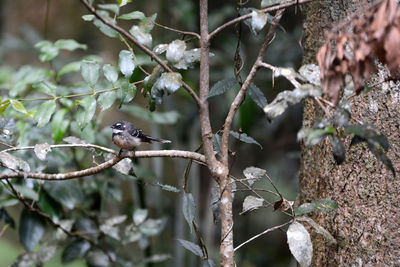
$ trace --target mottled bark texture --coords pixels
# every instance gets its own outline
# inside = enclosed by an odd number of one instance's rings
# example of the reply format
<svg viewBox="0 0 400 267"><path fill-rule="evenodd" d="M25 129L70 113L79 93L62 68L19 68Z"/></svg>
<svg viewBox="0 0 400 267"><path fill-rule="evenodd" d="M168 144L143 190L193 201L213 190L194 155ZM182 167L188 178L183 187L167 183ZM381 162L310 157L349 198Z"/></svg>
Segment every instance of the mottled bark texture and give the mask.
<svg viewBox="0 0 400 267"><path fill-rule="evenodd" d="M395 178L390 171L370 153L367 147L363 144L350 148L348 137L346 141L347 160L341 165L336 165L333 158L328 140L317 146L309 148L303 146L300 176L300 185L301 189L299 203L310 202L326 198L334 199L338 203L339 207L336 212L314 214L313 219L330 231L338 241L337 245L329 246L321 236L313 233L312 237L314 250L313 266L400 266L400 186L399 173ZM399 83L382 83L371 92L354 97L352 115L354 119L372 124L388 137L391 146L388 155L392 161L397 172L400 172L400 87ZM305 63L316 62L315 54L324 40L323 32L354 11L360 12L365 6L365 1L344 0L340 1L323 0L312 3L305 8L306 16L303 44L305 55ZM304 125L311 125L315 119L323 115L321 110L310 101L306 101L304 108ZM374 79L377 83L384 79L385 72L381 71Z"/></svg>

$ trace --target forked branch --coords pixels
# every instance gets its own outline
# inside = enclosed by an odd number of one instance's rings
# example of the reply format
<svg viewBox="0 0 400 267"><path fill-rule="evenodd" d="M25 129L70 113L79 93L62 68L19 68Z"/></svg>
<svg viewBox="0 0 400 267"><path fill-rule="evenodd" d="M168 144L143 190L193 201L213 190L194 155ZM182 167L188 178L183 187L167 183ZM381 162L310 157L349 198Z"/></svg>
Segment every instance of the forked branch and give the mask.
<svg viewBox="0 0 400 267"><path fill-rule="evenodd" d="M158 63L165 71L170 72L174 72L166 63L151 50L142 44L128 32L124 29L102 17L95 9L92 5L89 4L87 0L80 0L87 9L98 19L106 25L110 27L126 38L137 46L141 50L148 55ZM182 82L182 87L193 97L198 107L200 104L200 99L190 86L184 82Z"/></svg>
<svg viewBox="0 0 400 267"><path fill-rule="evenodd" d="M230 109L225 121L224 126L224 131L222 136L221 147L221 160L223 164L228 165L228 150L229 134L234 116L237 110L240 106L244 99L246 92L255 76L262 62L263 57L269 45L275 34L275 31L281 18L284 11L283 9L279 9L276 13L268 32L265 37L262 45L258 55L246 79L231 105Z"/></svg>

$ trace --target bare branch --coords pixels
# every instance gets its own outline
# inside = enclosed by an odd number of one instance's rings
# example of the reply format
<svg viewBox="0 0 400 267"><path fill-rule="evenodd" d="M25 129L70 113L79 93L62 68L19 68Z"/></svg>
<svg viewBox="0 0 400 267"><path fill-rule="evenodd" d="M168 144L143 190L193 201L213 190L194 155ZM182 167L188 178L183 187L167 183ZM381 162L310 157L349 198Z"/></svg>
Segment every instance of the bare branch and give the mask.
<svg viewBox="0 0 400 267"><path fill-rule="evenodd" d="M277 5L263 9L259 10L264 13L271 12L281 10L298 4L302 4L314 1L312 0L294 0L294 1ZM210 40L214 38L216 34L217 34L226 28L237 23L246 19L251 18L251 13L236 18L225 23L215 29L215 30L210 33L209 38Z"/></svg>
<svg viewBox="0 0 400 267"><path fill-rule="evenodd" d="M289 221L285 223L268 229L256 235L242 243L235 248L234 251L238 250L241 247L246 244L263 235L267 233L281 228L291 223L293 221Z"/></svg>
<svg viewBox="0 0 400 267"><path fill-rule="evenodd" d="M49 147L53 149L54 148L74 148L78 147L85 148L93 148L97 149L110 153L117 155L119 153L111 149L93 144L59 144L57 145L50 145ZM8 152L20 150L31 150L35 148L35 146L26 146L24 147L14 147L3 150L0 152Z"/></svg>
<svg viewBox="0 0 400 267"><path fill-rule="evenodd" d="M222 166L215 156L212 141L212 135L213 135L210 121L209 106L207 98L209 91L209 75L210 77L209 68L210 67L209 60L209 55L210 45L208 33L208 0L200 0L200 35L201 33L200 46L200 101L199 114L204 154L206 158L207 165L214 178L222 177L224 170L227 175L227 167Z"/></svg>
<svg viewBox="0 0 400 267"><path fill-rule="evenodd" d="M191 159L196 162L200 164L205 164L205 159L204 155L194 152L189 151L173 150L152 150L150 151L132 151L125 153L120 157L117 156L111 159L96 166L82 170L64 173L51 174L45 173L27 173L20 171L5 173L0 174L0 180L10 178L29 178L43 180L64 180L87 176L96 174L109 168L113 166L125 158L132 158L134 157L139 158L162 157L172 157ZM111 150L111 154L119 154L115 151ZM78 147L82 147L83 144L78 144ZM27 149L31 149L31 147L23 147ZM96 145L90 145L91 148ZM86 146L89 144L85 144Z"/></svg>
<svg viewBox="0 0 400 267"><path fill-rule="evenodd" d="M256 74L259 67L262 62L262 59L271 41L275 34L275 31L284 11L281 9L277 11L277 12L272 22L268 32L265 37L265 38L258 55L252 68L246 79L231 105L230 109L225 121L224 126L224 131L222 136L221 147L221 160L224 165L228 165L228 148L229 134L234 116L237 110L243 101L247 90Z"/></svg>
<svg viewBox="0 0 400 267"><path fill-rule="evenodd" d="M179 33L183 35L191 35L197 38L198 39L200 39L200 35L197 33L193 32L183 31L168 27L168 26L163 25L156 22L154 22L155 25L165 29L171 31Z"/></svg>
<svg viewBox="0 0 400 267"><path fill-rule="evenodd" d="M174 72L168 65L151 50L142 44L138 41L128 32L124 29L113 23L105 19L100 15L96 12L95 8L89 4L87 0L80 0L83 4L92 14L106 25L110 27L125 37L136 45L136 46L162 66L165 71L170 72ZM201 105L200 104L200 99L190 86L184 82L182 82L182 86L193 98L196 102L197 106Z"/></svg>

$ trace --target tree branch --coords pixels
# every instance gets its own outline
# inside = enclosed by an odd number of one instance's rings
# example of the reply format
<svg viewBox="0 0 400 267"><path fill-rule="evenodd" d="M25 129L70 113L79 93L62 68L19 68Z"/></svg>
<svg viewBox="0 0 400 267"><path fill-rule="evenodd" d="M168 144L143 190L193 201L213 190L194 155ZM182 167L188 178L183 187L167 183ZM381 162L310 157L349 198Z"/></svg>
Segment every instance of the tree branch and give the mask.
<svg viewBox="0 0 400 267"><path fill-rule="evenodd" d="M153 23L157 26L165 29L171 31L182 34L183 35L191 35L198 39L200 39L200 35L199 34L195 32L183 31L177 29L171 28L167 26L160 24L156 22Z"/></svg>
<svg viewBox="0 0 400 267"><path fill-rule="evenodd" d="M96 174L109 168L113 166L125 158L139 158L162 157L171 157L184 158L191 159L197 163L205 165L205 159L204 155L194 152L189 151L173 150L153 150L149 151L130 151L125 153L120 157L116 156L110 160L96 166L88 168L83 170L75 171L64 173L50 174L46 173L28 173L20 171L0 174L0 180L10 178L29 178L43 180L64 180L87 176ZM117 155L118 153L116 151L102 147L90 144L73 144L62 146L65 147L78 147L97 148L110 153ZM27 149L32 149L35 147L22 147L20 148L15 148L7 149L7 151ZM61 147L61 145L56 145L54 146Z"/></svg>
<svg viewBox="0 0 400 267"><path fill-rule="evenodd" d="M241 247L246 244L263 235L267 233L281 228L287 225L292 222L292 221L293 220L289 221L280 225L278 225L274 227L268 229L256 235L242 243L235 248L234 251L236 251Z"/></svg>
<svg viewBox="0 0 400 267"><path fill-rule="evenodd" d="M251 13L244 15L236 18L225 23L218 27L210 33L209 38L210 40L214 38L216 34L217 34L226 28L239 22L245 20L249 18L251 18ZM259 10L264 13L276 11L300 4L309 3L307 2L311 2L314 0L294 0L294 1L277 5L270 7Z"/></svg>
<svg viewBox="0 0 400 267"><path fill-rule="evenodd" d="M101 150L105 152L111 153L117 155L118 153L117 151L108 148L93 144L88 144L82 143L84 144L63 144L53 145L49 145L50 148L73 148L77 147L86 148L93 148ZM35 148L35 146L26 146L24 147L14 147L3 150L0 152L8 152L20 150L31 150Z"/></svg>
<svg viewBox="0 0 400 267"><path fill-rule="evenodd" d="M106 25L110 27L125 37L132 42L140 49L158 63L165 71L170 72L174 72L168 65L151 50L142 44L136 39L128 32L124 29L113 23L105 19L100 15L96 12L95 8L89 4L87 0L80 0L85 7L97 18ZM200 104L200 99L190 86L184 82L182 82L182 87L193 97L198 107Z"/></svg>
<svg viewBox="0 0 400 267"><path fill-rule="evenodd" d="M234 116L237 110L240 106L244 99L246 92L257 72L262 62L263 57L267 49L269 44L273 37L275 33L275 31L284 11L283 9L279 9L276 13L268 32L265 37L265 38L258 55L252 68L246 79L231 105L230 109L225 121L224 125L224 129L221 142L221 161L224 165L228 165L228 150L229 134Z"/></svg>
<svg viewBox="0 0 400 267"><path fill-rule="evenodd" d="M223 173L224 168L216 158L214 148L213 150L212 135L213 135L210 121L209 106L207 98L209 91L209 55L210 45L208 31L208 0L200 0L200 32L201 36L200 43L200 86L200 100L199 115L203 146L204 153L208 167L215 180Z"/></svg>

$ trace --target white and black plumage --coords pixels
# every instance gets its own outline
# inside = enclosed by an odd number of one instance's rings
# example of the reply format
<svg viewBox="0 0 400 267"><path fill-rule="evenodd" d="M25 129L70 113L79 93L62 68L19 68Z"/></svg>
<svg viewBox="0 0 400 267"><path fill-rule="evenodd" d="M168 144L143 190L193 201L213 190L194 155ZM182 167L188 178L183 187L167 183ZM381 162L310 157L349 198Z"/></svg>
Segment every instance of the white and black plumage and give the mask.
<svg viewBox="0 0 400 267"><path fill-rule="evenodd" d="M118 121L111 126L112 130L113 128L112 141L120 148L121 148L118 155L121 155L123 149L133 149L139 146L143 143L151 143L154 141L164 143L172 143L168 140L160 139L145 135L142 130L130 123L125 121Z"/></svg>

